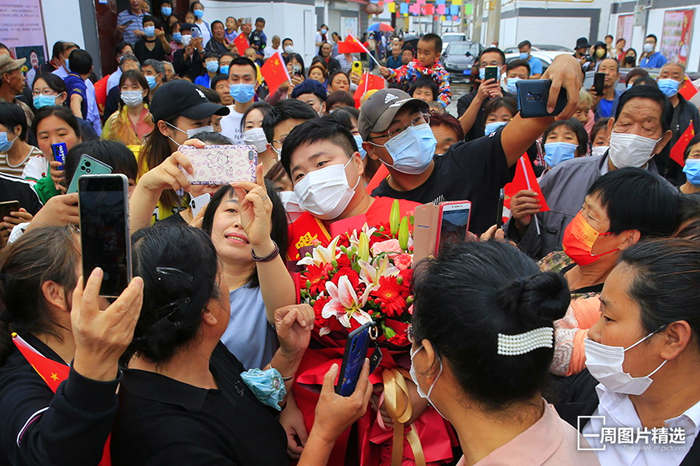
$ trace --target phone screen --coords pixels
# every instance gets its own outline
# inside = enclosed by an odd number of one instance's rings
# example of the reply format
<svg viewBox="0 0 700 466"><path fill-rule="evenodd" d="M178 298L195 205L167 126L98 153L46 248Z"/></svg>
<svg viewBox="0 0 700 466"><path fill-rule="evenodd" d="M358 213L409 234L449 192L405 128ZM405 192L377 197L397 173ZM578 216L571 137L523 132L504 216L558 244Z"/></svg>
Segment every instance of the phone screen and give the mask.
<svg viewBox="0 0 700 466"><path fill-rule="evenodd" d="M369 334L369 329L372 324L366 324L350 333L347 341L336 392L343 396L350 396L354 392L366 357L370 339Z"/></svg>
<svg viewBox="0 0 700 466"><path fill-rule="evenodd" d="M0 223L4 216L10 216L10 213L19 211L20 205L19 201L15 200L0 202Z"/></svg>
<svg viewBox="0 0 700 466"><path fill-rule="evenodd" d="M127 286L131 278L131 261L128 219L127 178L119 173L112 175L84 175L79 180L79 202L83 276L86 280L95 267L99 267L104 271L100 295L106 297L118 297Z"/></svg>
<svg viewBox="0 0 700 466"><path fill-rule="evenodd" d="M467 202L463 203L449 204L443 206L441 218L439 242L439 247L449 243L462 242L465 240L470 218L471 207L471 203Z"/></svg>
<svg viewBox="0 0 700 466"><path fill-rule="evenodd" d="M604 83L606 75L605 73L595 73L594 76L594 84L593 86L597 93L602 93L602 92L604 88Z"/></svg>
<svg viewBox="0 0 700 466"><path fill-rule="evenodd" d="M496 66L486 66L485 69L485 80L494 79L494 80L498 80L498 67Z"/></svg>

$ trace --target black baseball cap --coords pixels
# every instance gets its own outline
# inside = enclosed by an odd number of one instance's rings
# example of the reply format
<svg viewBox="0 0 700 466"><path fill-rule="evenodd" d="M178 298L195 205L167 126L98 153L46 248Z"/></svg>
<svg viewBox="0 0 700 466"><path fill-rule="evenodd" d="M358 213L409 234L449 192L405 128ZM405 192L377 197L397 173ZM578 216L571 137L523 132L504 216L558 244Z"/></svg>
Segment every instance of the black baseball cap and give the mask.
<svg viewBox="0 0 700 466"><path fill-rule="evenodd" d="M155 91L150 107L150 111L153 116L154 122L161 120L169 120L176 117L181 116L195 120L201 120L215 114L216 115L224 116L229 114L229 109L225 106L210 102L202 91L197 88L194 84L188 81L178 79L164 84Z"/></svg>
<svg viewBox="0 0 700 466"><path fill-rule="evenodd" d="M383 132L390 126L394 118L399 111L407 105L413 105L421 111L428 112L429 110L428 104L422 100L413 98L407 93L399 89L390 88L378 90L369 98L365 101L360 110L360 115L358 119L358 129L363 140L368 140L370 132Z"/></svg>
<svg viewBox="0 0 700 466"><path fill-rule="evenodd" d="M586 37L581 37L577 39L575 49L584 48L588 48L589 46L588 41Z"/></svg>

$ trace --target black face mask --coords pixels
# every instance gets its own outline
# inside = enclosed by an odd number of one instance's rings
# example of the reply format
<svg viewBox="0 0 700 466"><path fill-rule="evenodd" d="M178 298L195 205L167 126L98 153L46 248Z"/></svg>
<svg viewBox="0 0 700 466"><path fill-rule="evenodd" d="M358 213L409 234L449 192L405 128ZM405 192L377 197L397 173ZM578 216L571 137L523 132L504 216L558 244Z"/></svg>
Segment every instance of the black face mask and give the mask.
<svg viewBox="0 0 700 466"><path fill-rule="evenodd" d="M634 64L636 60L635 57L630 56L626 56L624 60L624 62L630 64Z"/></svg>

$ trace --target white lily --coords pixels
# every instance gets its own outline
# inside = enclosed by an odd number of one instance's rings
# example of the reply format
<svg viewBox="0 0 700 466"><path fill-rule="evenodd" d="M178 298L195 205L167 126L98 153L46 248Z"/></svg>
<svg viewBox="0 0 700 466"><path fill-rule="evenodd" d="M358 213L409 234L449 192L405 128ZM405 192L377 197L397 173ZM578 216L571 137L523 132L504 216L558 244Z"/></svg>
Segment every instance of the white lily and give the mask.
<svg viewBox="0 0 700 466"><path fill-rule="evenodd" d="M338 251L336 246L339 238L336 237L327 247L318 246L313 249L312 256L307 256L298 261L296 265L313 265L318 266L331 263L339 257L340 252Z"/></svg>
<svg viewBox="0 0 700 466"><path fill-rule="evenodd" d="M366 304L370 291L368 287L359 299L347 276L344 275L340 277L337 287L333 282L329 281L326 284L326 289L331 299L323 308L321 313L323 318L336 317L343 327L351 328L350 319L352 318L362 325L372 321L371 316L361 308Z"/></svg>

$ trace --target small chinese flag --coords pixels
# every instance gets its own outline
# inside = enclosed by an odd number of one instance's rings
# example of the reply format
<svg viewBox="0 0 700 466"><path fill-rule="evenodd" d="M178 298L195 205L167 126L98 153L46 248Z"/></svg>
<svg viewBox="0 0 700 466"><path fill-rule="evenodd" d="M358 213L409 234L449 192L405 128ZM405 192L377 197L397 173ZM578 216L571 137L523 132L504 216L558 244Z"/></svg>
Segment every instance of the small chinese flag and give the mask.
<svg viewBox="0 0 700 466"><path fill-rule="evenodd" d="M549 208L539 185L529 158L525 153L517 162L515 175L512 181L504 186L504 223L507 219L505 213L510 211L511 199L517 192L524 190L530 190L537 193L538 200L541 206L541 212L547 212Z"/></svg>
<svg viewBox="0 0 700 466"><path fill-rule="evenodd" d="M356 108L360 108L362 96L367 92L374 89L384 89L385 85L385 80L381 76L367 73L364 73L358 86L354 94L354 99L356 104Z"/></svg>
<svg viewBox="0 0 700 466"><path fill-rule="evenodd" d="M347 53L368 53L365 47L355 38L349 33L346 37L345 41L339 42L338 45L338 53L342 54Z"/></svg>
<svg viewBox="0 0 700 466"><path fill-rule="evenodd" d="M277 52L269 58L266 61L260 69L262 75L268 87L270 94L274 94L278 89L280 85L287 81L291 82L286 66L280 52Z"/></svg>
<svg viewBox="0 0 700 466"><path fill-rule="evenodd" d="M689 143L695 136L694 129L693 121L691 120L689 125L687 129L683 132L671 149L669 155L671 159L677 163L682 167L684 166L684 153Z"/></svg>
<svg viewBox="0 0 700 466"><path fill-rule="evenodd" d="M697 89L690 79L686 77L678 91L680 95L681 95L687 100L689 100L698 93Z"/></svg>
<svg viewBox="0 0 700 466"><path fill-rule="evenodd" d="M59 387L60 383L68 378L70 370L69 366L52 360L44 356L37 350L15 333L12 333L12 340L14 344L34 369L42 378L50 389L55 393Z"/></svg>
<svg viewBox="0 0 700 466"><path fill-rule="evenodd" d="M245 34L240 34L234 39L233 43L237 46L236 47L240 56L245 56L245 52L249 47L250 49L250 45L247 38Z"/></svg>

